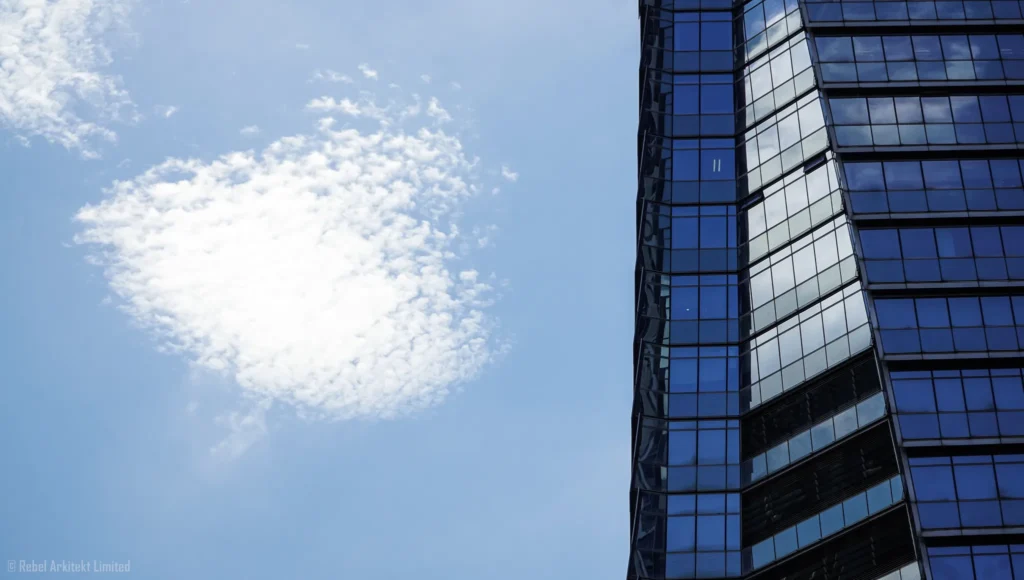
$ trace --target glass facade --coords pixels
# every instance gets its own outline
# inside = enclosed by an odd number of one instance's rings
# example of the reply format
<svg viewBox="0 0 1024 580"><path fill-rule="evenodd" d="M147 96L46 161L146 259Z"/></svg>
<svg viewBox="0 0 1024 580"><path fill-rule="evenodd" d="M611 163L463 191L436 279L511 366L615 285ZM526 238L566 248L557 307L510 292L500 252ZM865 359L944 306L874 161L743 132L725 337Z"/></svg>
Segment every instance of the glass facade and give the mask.
<svg viewBox="0 0 1024 580"><path fill-rule="evenodd" d="M753 578L796 580L1024 579L1024 154L1024 3L1017 0L638 0L641 36L632 451L630 580Z"/></svg>

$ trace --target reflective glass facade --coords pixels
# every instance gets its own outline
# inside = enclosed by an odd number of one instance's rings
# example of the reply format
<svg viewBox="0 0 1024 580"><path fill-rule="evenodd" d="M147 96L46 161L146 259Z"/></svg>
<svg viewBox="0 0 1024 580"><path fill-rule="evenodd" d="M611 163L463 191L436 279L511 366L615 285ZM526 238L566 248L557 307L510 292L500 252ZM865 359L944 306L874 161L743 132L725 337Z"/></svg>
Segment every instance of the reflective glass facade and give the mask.
<svg viewBox="0 0 1024 580"><path fill-rule="evenodd" d="M750 578L805 580L1024 578L1024 144L1024 3L1017 0L638 0L642 46L639 79L636 305L629 579Z"/></svg>

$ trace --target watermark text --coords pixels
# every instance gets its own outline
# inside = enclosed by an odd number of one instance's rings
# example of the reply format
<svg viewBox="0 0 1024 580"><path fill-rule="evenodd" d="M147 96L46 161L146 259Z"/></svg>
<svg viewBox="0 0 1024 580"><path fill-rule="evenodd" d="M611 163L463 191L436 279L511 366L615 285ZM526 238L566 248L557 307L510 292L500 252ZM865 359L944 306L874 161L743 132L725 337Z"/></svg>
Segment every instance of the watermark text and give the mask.
<svg viewBox="0 0 1024 580"><path fill-rule="evenodd" d="M131 561L81 560L46 559L36 560L12 559L7 562L7 573L59 573L63 572L72 573L131 573Z"/></svg>

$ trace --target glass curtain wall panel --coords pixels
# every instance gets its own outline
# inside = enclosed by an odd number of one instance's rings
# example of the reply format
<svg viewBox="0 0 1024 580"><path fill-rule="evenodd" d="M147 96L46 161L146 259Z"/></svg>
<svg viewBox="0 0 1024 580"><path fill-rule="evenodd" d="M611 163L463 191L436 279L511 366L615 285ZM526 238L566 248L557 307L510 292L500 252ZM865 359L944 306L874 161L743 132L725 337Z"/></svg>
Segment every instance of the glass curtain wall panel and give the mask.
<svg viewBox="0 0 1024 580"><path fill-rule="evenodd" d="M914 578L921 555L908 503L906 464L890 435L895 418L883 344L871 296L872 284L911 285L918 270L943 266L945 259L972 260L975 284L1016 279L1015 230L997 229L999 254L990 235L950 258L933 227L935 257L885 247L867 268L856 210L875 220L865 236L901 235L901 226L884 227L878 216L946 211L955 196L952 176L937 184L917 159L920 187L894 166L892 196L887 185L888 158L866 159L857 179L845 176L846 151L868 151L907 143L992 145L1015 135L1018 103L1012 91L975 93L972 106L955 94L944 94L948 115L943 116L937 101L917 99L921 119L895 116L910 109L903 94L869 96L887 100L893 113L875 141L872 122L881 120L882 106L864 95L833 93L834 87L856 87L890 65L901 80L912 66L917 84L933 82L940 67L946 80L967 75L1007 83L1018 77L1013 35L958 38L935 35L938 53L913 51L922 39L861 41L831 12L797 0L639 0L640 37L637 216L630 548L627 578L639 580L794 576L812 578L837 567L854 571L858 578ZM1017 195L1001 163L985 167L1000 174L982 194L975 165L962 169L973 177L957 181L963 203L985 208L1011 204ZM857 546L881 543L888 549L867 554ZM829 481L822 491L801 486L807 481ZM830 29L807 24L812 13ZM798 487L804 500L785 495ZM957 263L964 282L968 265Z"/></svg>
<svg viewBox="0 0 1024 580"><path fill-rule="evenodd" d="M1000 0L927 1L803 0L800 5L806 39L827 129L858 276L864 294L871 341L905 490L915 560L922 578L1024 578L1012 538L1024 525L1024 495L1018 491L1018 466L1024 462L1024 396L1020 375L1024 364L1024 94L1024 15L1021 2ZM770 471L771 449L753 458L740 449L743 461L758 461L757 474ZM776 466L793 460L793 442L777 442ZM862 426L850 422L845 428L855 441Z"/></svg>

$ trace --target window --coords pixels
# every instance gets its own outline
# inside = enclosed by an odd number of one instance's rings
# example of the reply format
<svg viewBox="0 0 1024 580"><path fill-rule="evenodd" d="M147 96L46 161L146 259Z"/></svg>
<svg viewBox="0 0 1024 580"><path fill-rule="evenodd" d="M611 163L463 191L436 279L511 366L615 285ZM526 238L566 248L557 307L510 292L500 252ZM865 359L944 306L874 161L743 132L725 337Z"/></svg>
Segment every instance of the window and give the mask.
<svg viewBox="0 0 1024 580"><path fill-rule="evenodd" d="M739 487L739 429L738 420L702 420L698 421L674 421L669 423L668 442L668 481L669 491L684 492L735 489Z"/></svg>
<svg viewBox="0 0 1024 580"><path fill-rule="evenodd" d="M1017 129L1011 120L1024 124L1024 95L985 95L981 96L929 97L906 96L902 97L833 98L829 101L838 147L953 145L972 145L1024 142L1024 125Z"/></svg>
<svg viewBox="0 0 1024 580"><path fill-rule="evenodd" d="M900 1L880 0L876 1L850 0L807 0L807 12L809 21L813 23L826 22L860 21L909 22L991 20L1018 20L1022 18L1022 11L1020 3L1014 0L966 0L962 2L929 1L925 0Z"/></svg>
<svg viewBox="0 0 1024 580"><path fill-rule="evenodd" d="M1016 545L980 545L976 546L928 547L928 556L934 580L982 580L995 579L1005 580L1024 579L1024 546Z"/></svg>
<svg viewBox="0 0 1024 580"><path fill-rule="evenodd" d="M890 372L896 404L899 428L904 439L952 439L1024 436L1024 387L1020 369L981 369L977 370L929 371L914 371Z"/></svg>
<svg viewBox="0 0 1024 580"><path fill-rule="evenodd" d="M734 576L739 574L740 540L739 494L692 494L668 496L668 516L666 542L667 578L715 577ZM727 573L727 568L733 569L733 574Z"/></svg>
<svg viewBox="0 0 1024 580"><path fill-rule="evenodd" d="M807 172L799 168L782 179L765 188L763 200L749 207L740 213L740 222L746 229L748 263L756 262L769 253L784 247L793 239L832 218L842 210L842 202L834 163L828 153L828 162Z"/></svg>
<svg viewBox="0 0 1024 580"><path fill-rule="evenodd" d="M750 379L750 385L741 385L740 398L741 412L754 408L870 347L871 335L860 285L854 283L769 330L764 332L747 342L741 355L741 377Z"/></svg>
<svg viewBox="0 0 1024 580"><path fill-rule="evenodd" d="M752 313L741 326L753 332L758 332L772 325L778 320L806 306L855 279L857 272L846 216L842 215L829 223L765 259L751 266L740 279L741 295Z"/></svg>
<svg viewBox="0 0 1024 580"><path fill-rule="evenodd" d="M761 568L774 561L829 537L844 528L854 524L868 516L879 512L897 503L903 499L902 479L898 475L873 487L865 492L859 493L797 525L787 529L751 547L744 550L744 562L750 566L744 573Z"/></svg>
<svg viewBox="0 0 1024 580"><path fill-rule="evenodd" d="M680 273L736 270L737 223L735 206L672 206L650 203L645 206L643 241L645 246L667 248L669 252L661 255L666 259L661 265L662 271Z"/></svg>
<svg viewBox="0 0 1024 580"><path fill-rule="evenodd" d="M977 80L1019 80L1024 78L1024 51L1017 50L1024 42L1024 34L963 34L959 35L934 35L855 37L820 37L815 40L821 62L823 82L935 82ZM963 114L971 114L971 110L962 110Z"/></svg>
<svg viewBox="0 0 1024 580"><path fill-rule="evenodd" d="M672 48L675 53L673 70L679 72L733 71L733 60L731 47L732 29L731 15L726 12L712 12L673 12L674 23Z"/></svg>
<svg viewBox="0 0 1024 580"><path fill-rule="evenodd" d="M742 16L736 25L742 30L741 40L746 60L750 60L765 52L768 48L777 44L802 27L799 9L798 0L762 0L747 3L744 7Z"/></svg>
<svg viewBox="0 0 1024 580"><path fill-rule="evenodd" d="M1024 455L970 455L966 456L910 458L910 471L922 526L926 529L975 528L1020 526L1024 521Z"/></svg>
<svg viewBox="0 0 1024 580"><path fill-rule="evenodd" d="M733 76L729 74L669 74L672 83L670 87L664 87L664 99L671 114L671 124L666 127L667 134L680 137L689 136L732 136L735 132L733 85ZM730 170L728 174L733 175L735 170Z"/></svg>
<svg viewBox="0 0 1024 580"><path fill-rule="evenodd" d="M978 227L867 229L860 232L868 281L874 283L936 282L1003 280L1024 280L1024 226L978 226Z"/></svg>
<svg viewBox="0 0 1024 580"><path fill-rule="evenodd" d="M735 143L730 139L672 139L667 144L667 159L663 162L666 167L667 176L672 182L672 203L727 203L736 201L736 186Z"/></svg>
<svg viewBox="0 0 1024 580"><path fill-rule="evenodd" d="M889 213L1015 210L1024 210L1024 189L1022 185L1020 159L995 159L991 160L955 160L868 162L847 162L843 164L854 213Z"/></svg>
<svg viewBox="0 0 1024 580"><path fill-rule="evenodd" d="M920 580L922 579L920 566L916 561L879 578L876 580Z"/></svg>
<svg viewBox="0 0 1024 580"><path fill-rule="evenodd" d="M673 417L718 417L738 414L739 368L738 346L675 347L670 349L668 381L669 387L669 414Z"/></svg>
<svg viewBox="0 0 1024 580"><path fill-rule="evenodd" d="M827 147L828 140L818 94L816 90L766 120L755 128L744 133L742 145L748 172L743 183L746 193L753 193L769 182L792 170Z"/></svg>
<svg viewBox="0 0 1024 580"><path fill-rule="evenodd" d="M744 96L745 107L742 111L746 128L764 119L778 109L804 94L814 86L815 79L805 36L801 33L750 64L744 69L742 85L738 92Z"/></svg>
<svg viewBox="0 0 1024 580"><path fill-rule="evenodd" d="M760 454L746 461L741 465L742 483L747 485L781 469L867 426L885 415L885 401L883 393L876 393L857 404L848 408Z"/></svg>
<svg viewBox="0 0 1024 580"><path fill-rule="evenodd" d="M1024 296L996 296L947 298L878 299L874 302L882 340L882 349L886 354L935 353L997 351L1019 351L1018 333L1024 337Z"/></svg>

